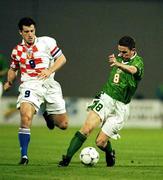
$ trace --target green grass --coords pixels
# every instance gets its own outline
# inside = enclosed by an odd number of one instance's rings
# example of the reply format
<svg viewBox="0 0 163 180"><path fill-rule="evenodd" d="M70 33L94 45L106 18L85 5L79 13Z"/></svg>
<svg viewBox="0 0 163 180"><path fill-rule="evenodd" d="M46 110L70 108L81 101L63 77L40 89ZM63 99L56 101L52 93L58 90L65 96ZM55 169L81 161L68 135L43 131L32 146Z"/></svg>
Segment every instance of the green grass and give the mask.
<svg viewBox="0 0 163 180"><path fill-rule="evenodd" d="M17 133L18 127L0 125L0 179L15 180L19 179L30 180L76 180L98 180L102 179L115 180L159 180L163 179L163 129L123 129L121 132L121 139L117 141L112 141L113 147L116 151L116 165L112 168L106 167L103 153L97 149L100 154L100 159L97 165L93 167L86 167L81 164L79 160L79 152L76 153L70 165L65 168L58 168L57 164L61 157L61 155L65 153L71 138L78 128L69 128L68 130L64 131L57 129L50 131L44 127L32 127L31 132L31 141L29 147L29 162L28 166L21 166L17 165L20 157ZM95 146L95 138L98 131L96 129L81 148L88 146Z"/></svg>

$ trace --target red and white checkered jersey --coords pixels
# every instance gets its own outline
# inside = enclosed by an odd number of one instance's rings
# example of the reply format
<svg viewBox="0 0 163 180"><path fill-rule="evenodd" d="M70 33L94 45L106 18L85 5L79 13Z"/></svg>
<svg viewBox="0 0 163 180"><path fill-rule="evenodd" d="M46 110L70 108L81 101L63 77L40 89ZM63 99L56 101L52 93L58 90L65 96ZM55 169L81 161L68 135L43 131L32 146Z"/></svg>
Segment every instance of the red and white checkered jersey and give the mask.
<svg viewBox="0 0 163 180"><path fill-rule="evenodd" d="M45 36L42 37L36 37L35 42L32 46L27 46L23 39L22 43L17 45L13 50L11 56L11 63L10 67L15 70L16 70L20 69L21 76L21 80L22 82L32 80L38 79L38 73L42 70L50 67L51 65L54 61L56 59L63 54L60 48L58 47L55 39Z"/></svg>

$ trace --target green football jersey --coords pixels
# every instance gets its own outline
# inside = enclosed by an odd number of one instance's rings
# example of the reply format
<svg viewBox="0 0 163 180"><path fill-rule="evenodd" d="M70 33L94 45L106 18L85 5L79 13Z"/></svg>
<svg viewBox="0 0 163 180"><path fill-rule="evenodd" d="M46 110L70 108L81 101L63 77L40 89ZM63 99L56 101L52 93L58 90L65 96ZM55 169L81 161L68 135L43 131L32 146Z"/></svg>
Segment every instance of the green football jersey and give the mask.
<svg viewBox="0 0 163 180"><path fill-rule="evenodd" d="M109 75L109 77L107 81L102 90L105 93L112 97L112 98L122 102L126 104L130 102L132 97L134 94L137 88L139 82L142 78L144 74L144 65L143 60L140 56L136 55L128 61L127 62L123 62L123 59L120 57L117 58L117 61L128 65L132 65L136 67L138 71L137 72L137 73L133 75L133 74L126 72L117 67L113 67Z"/></svg>

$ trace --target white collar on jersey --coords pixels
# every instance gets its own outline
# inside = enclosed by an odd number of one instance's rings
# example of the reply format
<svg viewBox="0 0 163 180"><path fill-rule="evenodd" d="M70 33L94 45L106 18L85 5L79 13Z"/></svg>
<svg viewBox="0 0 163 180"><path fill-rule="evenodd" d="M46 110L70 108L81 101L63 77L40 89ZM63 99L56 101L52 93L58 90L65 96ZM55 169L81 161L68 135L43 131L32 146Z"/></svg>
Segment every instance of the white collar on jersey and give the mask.
<svg viewBox="0 0 163 180"><path fill-rule="evenodd" d="M131 60L135 58L137 54L137 52L135 52L135 54L129 59ZM129 63L129 61L123 61L122 59L122 63L125 64ZM120 53L119 55L118 53L118 57L121 57Z"/></svg>

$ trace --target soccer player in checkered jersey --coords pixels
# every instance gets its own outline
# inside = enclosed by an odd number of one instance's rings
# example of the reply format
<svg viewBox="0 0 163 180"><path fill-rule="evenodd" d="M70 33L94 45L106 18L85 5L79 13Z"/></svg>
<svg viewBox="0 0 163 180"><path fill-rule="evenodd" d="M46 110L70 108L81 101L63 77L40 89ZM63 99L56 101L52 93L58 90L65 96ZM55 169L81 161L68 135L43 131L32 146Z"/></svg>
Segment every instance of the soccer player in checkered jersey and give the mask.
<svg viewBox="0 0 163 180"><path fill-rule="evenodd" d="M46 107L46 110L43 115L47 123L48 129L53 129L55 125L61 129L66 129L68 125L68 118L65 107L65 102L63 98L60 84L54 80L54 76L55 72L59 70L65 63L66 59L60 48L56 45L56 40L50 37L45 36L41 37L36 37L35 33L36 29L36 25L33 19L29 17L25 17L20 20L18 24L19 32L22 37L22 42L15 47L12 52L11 57L11 63L10 68L8 72L7 81L4 85L4 90L7 90L12 87L13 82L17 75L17 71L19 70L21 75L21 83L19 89L20 94L19 94L17 102L17 107L20 111L21 122L18 134L20 144L21 154L21 159L19 164L23 164L24 165L28 164L28 154L27 156L28 145L30 141L30 128L32 123L33 115L39 110L41 105L44 103Z"/></svg>
<svg viewBox="0 0 163 180"><path fill-rule="evenodd" d="M93 100L91 104L88 107L89 112L85 122L81 129L75 133L74 137L72 138L66 154L62 156L62 160L57 164L61 167L68 166L73 156L82 145L93 130L95 128L101 124L101 129L96 139L96 145L105 153L106 165L109 167L114 166L115 162L115 152L112 148L110 139L117 139L121 136L117 133L123 126L129 115L129 104L137 88L139 82L142 78L144 73L144 69L143 60L137 53L135 47L135 42L133 38L128 36L124 36L119 40L118 45L118 49L119 53L117 57L113 54L109 55L108 62L110 63L111 69L108 80L101 89L101 90Z"/></svg>

